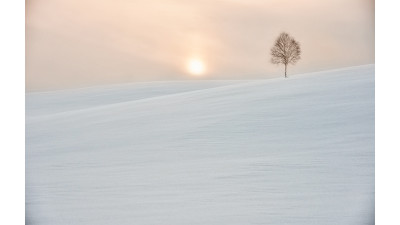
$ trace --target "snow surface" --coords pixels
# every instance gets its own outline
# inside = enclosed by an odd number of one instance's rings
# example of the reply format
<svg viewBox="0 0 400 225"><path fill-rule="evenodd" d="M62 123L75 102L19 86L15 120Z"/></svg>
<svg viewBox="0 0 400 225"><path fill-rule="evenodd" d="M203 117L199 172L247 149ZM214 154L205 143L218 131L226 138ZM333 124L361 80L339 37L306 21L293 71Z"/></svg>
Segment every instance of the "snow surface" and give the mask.
<svg viewBox="0 0 400 225"><path fill-rule="evenodd" d="M76 224L194 225L198 224L221 225L268 224L321 225L374 224L374 64L329 71L292 76L287 79L282 78L250 81L201 81L157 82L27 94L26 101L26 224Z"/></svg>

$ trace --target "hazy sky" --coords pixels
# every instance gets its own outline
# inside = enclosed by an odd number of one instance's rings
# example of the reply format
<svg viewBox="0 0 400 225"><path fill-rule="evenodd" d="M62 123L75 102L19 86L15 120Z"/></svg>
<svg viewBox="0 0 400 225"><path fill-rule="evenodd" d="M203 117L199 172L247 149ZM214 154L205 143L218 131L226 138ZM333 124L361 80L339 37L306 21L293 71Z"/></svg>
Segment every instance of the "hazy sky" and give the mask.
<svg viewBox="0 0 400 225"><path fill-rule="evenodd" d="M26 87L28 91L49 90L138 81L195 79L258 79L283 76L284 66L270 64L270 50L276 37L283 31L287 32L300 42L302 51L301 60L294 66L288 66L288 75L358 65L374 63L374 1L366 0L169 0L26 0ZM203 76L192 76L187 70L188 59L196 58L204 62L206 70Z"/></svg>

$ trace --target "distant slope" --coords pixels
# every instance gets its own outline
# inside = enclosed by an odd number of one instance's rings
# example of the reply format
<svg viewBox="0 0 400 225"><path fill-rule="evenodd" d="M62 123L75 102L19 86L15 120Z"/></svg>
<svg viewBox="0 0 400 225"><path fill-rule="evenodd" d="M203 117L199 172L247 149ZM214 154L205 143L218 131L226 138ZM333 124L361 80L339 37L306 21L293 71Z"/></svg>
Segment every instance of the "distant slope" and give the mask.
<svg viewBox="0 0 400 225"><path fill-rule="evenodd" d="M342 224L371 224L374 218L374 65L362 66L275 79L226 83L215 83L206 81L183 83L168 82L161 85L135 86L119 91L113 87L111 92L100 88L95 93L107 93L105 97L82 93L77 95L66 92L57 96L57 101L51 101L51 93L27 97L26 142L26 196L27 218L31 224L209 224L228 225L243 224Z"/></svg>
<svg viewBox="0 0 400 225"><path fill-rule="evenodd" d="M56 113L93 107L147 98L165 95L209 88L233 84L240 82L243 83L243 81L219 81L176 81L144 82L125 84L119 84L107 86L101 86L95 87L65 90L45 92L31 92L26 94L26 103L27 117L36 116L46 114Z"/></svg>

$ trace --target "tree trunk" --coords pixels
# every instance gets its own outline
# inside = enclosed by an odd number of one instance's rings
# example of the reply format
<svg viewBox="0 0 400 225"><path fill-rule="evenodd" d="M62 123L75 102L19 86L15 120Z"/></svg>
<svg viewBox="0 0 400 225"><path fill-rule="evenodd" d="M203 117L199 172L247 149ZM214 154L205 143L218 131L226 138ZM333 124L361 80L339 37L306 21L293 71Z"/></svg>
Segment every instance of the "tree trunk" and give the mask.
<svg viewBox="0 0 400 225"><path fill-rule="evenodd" d="M285 64L285 78L287 78L287 64Z"/></svg>

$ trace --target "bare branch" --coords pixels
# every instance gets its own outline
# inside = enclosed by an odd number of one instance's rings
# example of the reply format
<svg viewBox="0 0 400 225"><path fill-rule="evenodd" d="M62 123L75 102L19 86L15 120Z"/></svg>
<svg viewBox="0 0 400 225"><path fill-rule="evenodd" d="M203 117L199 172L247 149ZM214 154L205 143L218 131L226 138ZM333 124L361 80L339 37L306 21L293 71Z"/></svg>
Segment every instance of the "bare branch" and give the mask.
<svg viewBox="0 0 400 225"><path fill-rule="evenodd" d="M271 49L271 57L272 55L271 62L274 64L283 64L285 65L290 64L295 64L300 58L301 51L300 48L300 44L296 41L288 34L284 32L279 35L279 36L276 40L273 47ZM286 76L286 69L285 71L285 78Z"/></svg>

